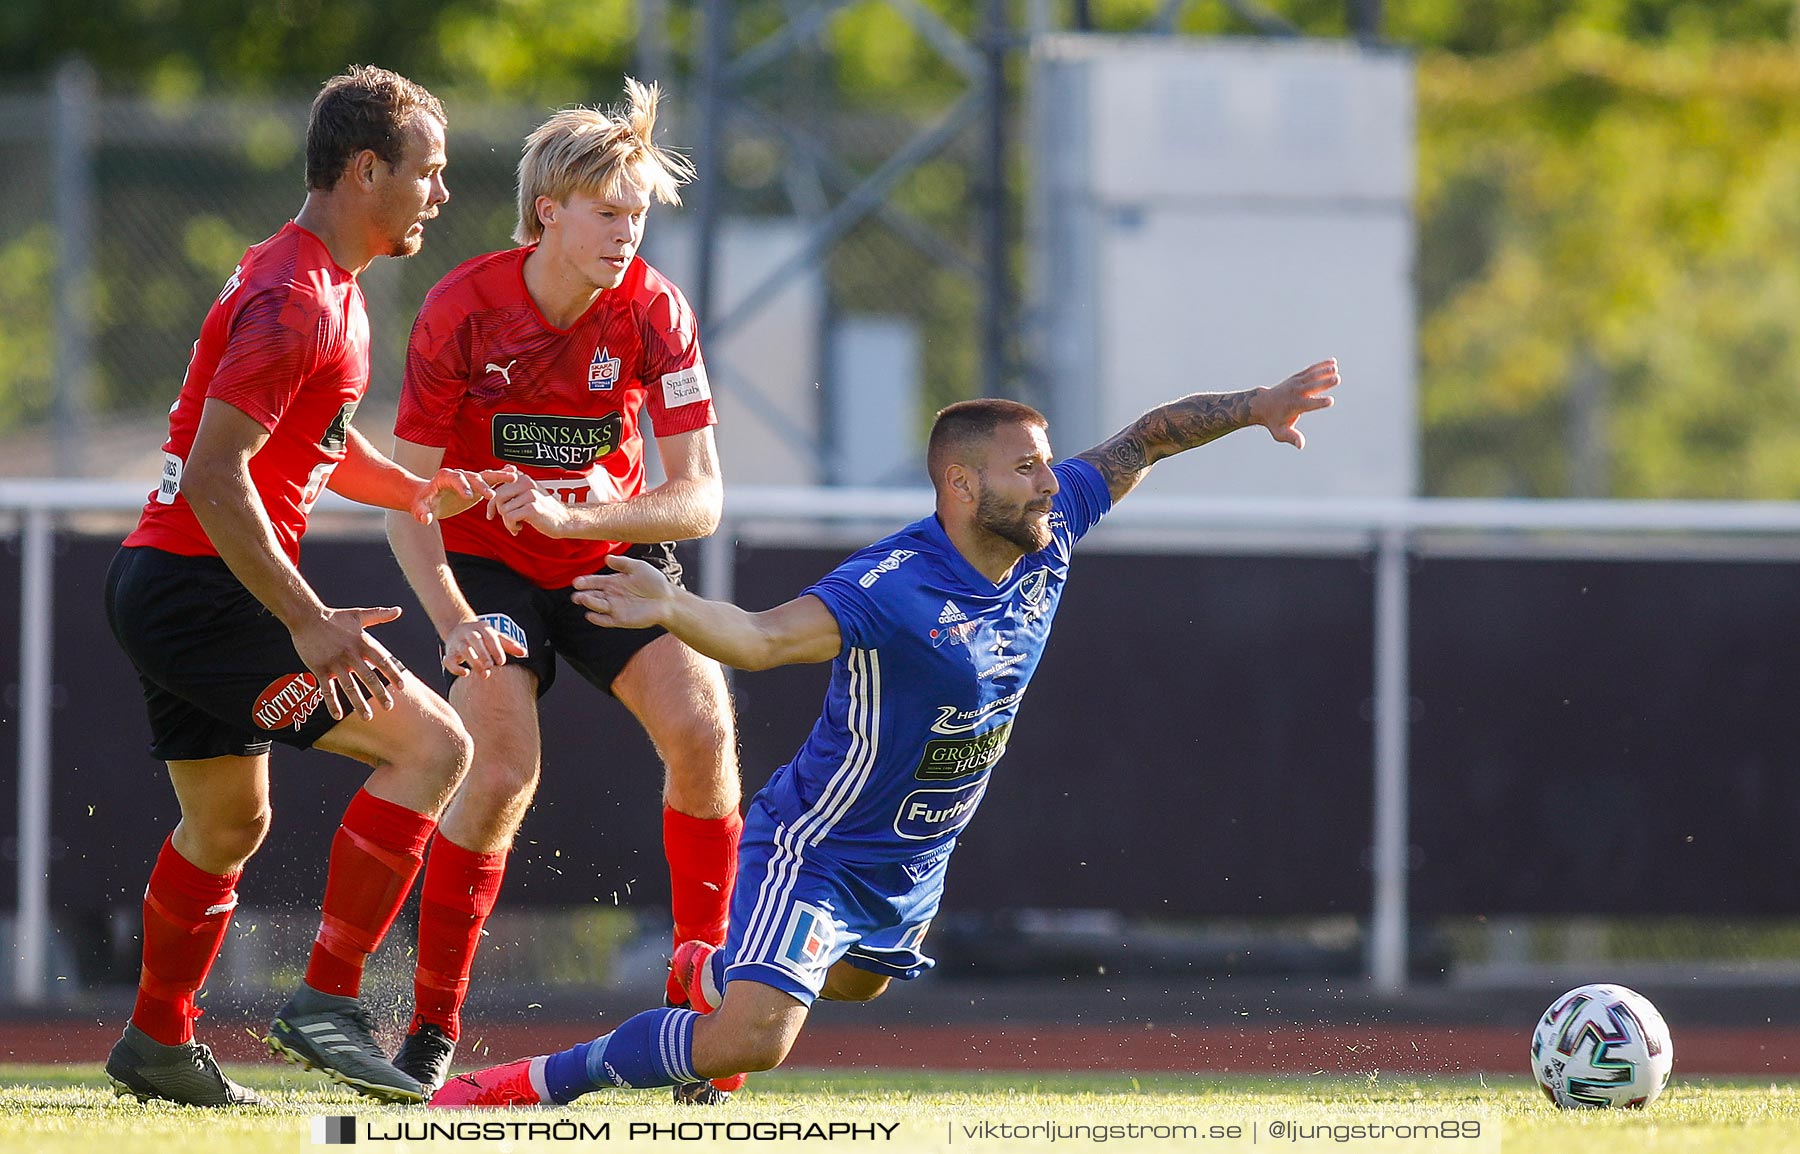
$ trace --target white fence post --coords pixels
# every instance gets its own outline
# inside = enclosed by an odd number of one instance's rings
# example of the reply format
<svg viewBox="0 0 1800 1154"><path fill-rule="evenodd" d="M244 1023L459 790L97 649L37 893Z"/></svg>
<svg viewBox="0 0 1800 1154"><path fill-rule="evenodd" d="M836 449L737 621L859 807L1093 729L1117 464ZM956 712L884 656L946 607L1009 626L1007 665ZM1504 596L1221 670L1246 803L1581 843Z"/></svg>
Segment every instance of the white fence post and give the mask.
<svg viewBox="0 0 1800 1154"><path fill-rule="evenodd" d="M1563 535L1580 542L1596 534L1653 539L1656 534L1800 537L1800 502L1399 500L1395 501L1231 500L1143 495L1121 506L1106 522L1119 530L1246 531L1244 552L1256 555L1300 541L1346 557L1375 546L1373 891L1368 944L1369 980L1376 990L1397 994L1406 984L1409 851L1409 557L1425 530ZM53 526L57 513L140 508L154 481L0 480L0 510L20 513L23 528L19 699L18 954L13 993L19 1002L36 1003L45 996L49 939L50 777ZM728 492L729 513L716 534L702 542L702 595L727 600L734 598L736 539L754 542L762 522L905 524L933 506L931 491L742 486ZM322 507L337 513L362 508L328 493Z"/></svg>
<svg viewBox="0 0 1800 1154"><path fill-rule="evenodd" d="M1369 976L1378 993L1394 995L1405 991L1408 955L1409 739L1410 708L1408 614L1408 532L1402 528L1387 528L1378 533L1375 572L1373 719L1374 792L1372 832L1373 891L1367 944Z"/></svg>
<svg viewBox="0 0 1800 1154"><path fill-rule="evenodd" d="M50 936L49 895L50 782L52 583L52 512L47 508L30 508L24 513L21 555L22 576L20 636L17 916L14 994L17 1001L29 1005L41 1003L46 994L48 945Z"/></svg>

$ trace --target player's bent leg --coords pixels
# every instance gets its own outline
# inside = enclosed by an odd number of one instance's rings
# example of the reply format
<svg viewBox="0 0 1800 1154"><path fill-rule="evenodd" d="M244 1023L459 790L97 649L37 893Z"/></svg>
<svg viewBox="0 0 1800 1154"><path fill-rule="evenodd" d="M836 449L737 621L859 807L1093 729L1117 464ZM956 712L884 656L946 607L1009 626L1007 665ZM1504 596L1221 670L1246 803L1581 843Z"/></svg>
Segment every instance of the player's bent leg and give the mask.
<svg viewBox="0 0 1800 1154"><path fill-rule="evenodd" d="M724 984L722 951L708 942L690 940L681 943L676 949L670 963L671 979L679 989L679 996L670 999L673 1005L684 1004L703 1015L713 1013L721 1002ZM740 1071L736 1074L693 1083L677 1084L673 1089L674 1101L682 1105L720 1106L745 1085L746 1075Z"/></svg>
<svg viewBox="0 0 1800 1154"><path fill-rule="evenodd" d="M665 803L679 812L699 819L717 819L738 811L742 794L737 764L735 723L729 694L721 667L671 635L664 635L635 653L612 683L612 692L642 724L666 767Z"/></svg>
<svg viewBox="0 0 1800 1154"><path fill-rule="evenodd" d="M891 982L890 977L860 969L841 959L831 967L819 996L826 1000L850 1002L866 1002L875 999L886 991Z"/></svg>
<svg viewBox="0 0 1800 1154"><path fill-rule="evenodd" d="M505 665L486 678L466 677L453 684L450 699L475 743L471 769L445 811L426 861L420 903L412 1020L393 1065L431 1091L445 1083L461 1031L460 1010L466 998L474 957L484 926L498 899L511 841L533 797L539 776L540 740L536 717L537 675L522 665Z"/></svg>
<svg viewBox="0 0 1800 1154"><path fill-rule="evenodd" d="M688 1009L663 1007L638 1013L609 1034L554 1054L525 1059L451 1078L431 1100L431 1106L449 1108L565 1104L601 1088L647 1088L689 1083L735 1070L773 1068L785 1057L806 1019L807 1007L785 991L743 980L733 982L718 1012L705 1016Z"/></svg>
<svg viewBox="0 0 1800 1154"><path fill-rule="evenodd" d="M169 841L186 861L211 874L230 874L239 872L264 841L272 820L269 798L268 754L252 756L224 756L201 760L168 762L168 772L180 806L181 818Z"/></svg>
<svg viewBox="0 0 1800 1154"><path fill-rule="evenodd" d="M718 1010L698 1020L693 1031L693 1072L704 1078L720 1078L735 1072L755 1072L774 1069L784 1061L807 1020L809 1007L784 990L751 980L741 979L730 982Z"/></svg>
<svg viewBox="0 0 1800 1154"><path fill-rule="evenodd" d="M674 944L697 941L719 945L724 942L742 827L734 718L722 668L667 634L635 653L612 683L612 691L640 720L665 765L663 843L670 870ZM742 1073L710 1084L677 1085L674 1100L685 1104L718 1105L743 1085ZM681 1005L685 1001L672 974L665 992L670 1005Z"/></svg>
<svg viewBox="0 0 1800 1154"><path fill-rule="evenodd" d="M269 826L267 756L232 756L169 763L169 773L182 809L182 822L162 846L146 888L142 909L143 947L138 992L130 1022L106 1061L105 1072L118 1095L197 1106L265 1104L222 1072L207 1047L194 1040L197 995L217 957L237 903L236 888L242 866L260 844Z"/></svg>
<svg viewBox="0 0 1800 1154"><path fill-rule="evenodd" d="M394 688L394 706L366 719L352 712L318 739L316 747L360 761L373 768L365 786L369 793L415 812L430 814L435 821L468 771L472 757L472 739L450 705L409 671Z"/></svg>
<svg viewBox="0 0 1800 1154"><path fill-rule="evenodd" d="M473 739L474 751L471 769L445 811L441 824L441 833L472 852L489 853L508 847L535 793L540 771L541 743L536 713L537 677L527 668L517 664L497 667L488 678L466 677L453 684L449 700Z"/></svg>
<svg viewBox="0 0 1800 1154"><path fill-rule="evenodd" d="M316 745L375 767L365 787L354 796L334 837L319 928L303 984L278 1013L265 1040L273 1052L302 1067L316 1070L379 1101L422 1102L426 1092L417 1080L394 1067L373 1037L373 1017L359 999L363 968L391 926L419 870L439 813L468 769L471 741L449 706L409 673L397 688L394 706L368 720L354 715L335 725Z"/></svg>
<svg viewBox="0 0 1800 1154"><path fill-rule="evenodd" d="M674 946L689 940L723 944L742 828L735 725L721 667L667 634L636 652L611 684L612 691L640 721L665 765L663 840L670 871ZM680 1002L680 995L672 979L665 993L672 1004Z"/></svg>

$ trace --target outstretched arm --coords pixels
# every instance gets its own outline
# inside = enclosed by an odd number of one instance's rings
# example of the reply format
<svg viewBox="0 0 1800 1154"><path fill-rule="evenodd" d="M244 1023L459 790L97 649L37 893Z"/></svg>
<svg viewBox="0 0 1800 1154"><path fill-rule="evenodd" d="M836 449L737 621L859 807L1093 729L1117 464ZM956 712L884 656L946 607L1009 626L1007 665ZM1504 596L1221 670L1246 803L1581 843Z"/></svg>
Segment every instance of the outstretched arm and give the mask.
<svg viewBox="0 0 1800 1154"><path fill-rule="evenodd" d="M660 570L646 562L616 554L606 559L613 572L577 577L572 600L586 610L588 620L602 627L641 628L660 625L701 654L738 669L759 670L788 664L825 662L836 657L843 643L836 619L819 598L808 594L764 612L751 613L729 603L706 600L673 585Z"/></svg>
<svg viewBox="0 0 1800 1154"><path fill-rule="evenodd" d="M1231 393L1195 393L1155 408L1098 446L1078 455L1101 471L1115 503L1133 489L1154 462L1207 443L1237 429L1259 424L1268 428L1273 439L1303 448L1305 440L1295 424L1303 413L1330 407L1334 402L1329 392L1339 381L1336 360L1319 362L1274 386Z"/></svg>

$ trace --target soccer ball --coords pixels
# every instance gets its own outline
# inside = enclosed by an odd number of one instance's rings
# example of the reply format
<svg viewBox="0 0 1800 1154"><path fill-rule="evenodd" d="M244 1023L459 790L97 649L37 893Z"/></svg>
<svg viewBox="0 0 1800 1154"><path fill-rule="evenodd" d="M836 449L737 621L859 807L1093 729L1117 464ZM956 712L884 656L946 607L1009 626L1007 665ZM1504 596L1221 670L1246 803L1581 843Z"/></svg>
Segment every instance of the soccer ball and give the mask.
<svg viewBox="0 0 1800 1154"><path fill-rule="evenodd" d="M1622 985L1590 984L1569 991L1554 1001L1537 1025L1531 1045L1533 1075L1550 1101L1560 1108L1642 1108L1654 1102L1669 1084L1673 1058L1671 1038L1662 1016L1646 998Z"/></svg>

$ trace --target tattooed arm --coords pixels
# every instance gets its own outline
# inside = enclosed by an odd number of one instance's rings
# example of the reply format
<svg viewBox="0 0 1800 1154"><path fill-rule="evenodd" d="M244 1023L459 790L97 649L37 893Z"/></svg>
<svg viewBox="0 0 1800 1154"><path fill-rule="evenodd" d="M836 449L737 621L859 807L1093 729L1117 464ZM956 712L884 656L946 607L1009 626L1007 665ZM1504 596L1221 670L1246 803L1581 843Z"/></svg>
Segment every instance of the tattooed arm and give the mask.
<svg viewBox="0 0 1800 1154"><path fill-rule="evenodd" d="M1207 443L1237 429L1256 424L1265 425L1276 440L1304 448L1304 438L1295 425L1302 414L1331 406L1334 402L1329 390L1339 383L1336 360L1328 360L1306 368L1274 386L1231 393L1196 393L1156 407L1098 446L1078 455L1101 471L1115 502L1131 491L1156 461Z"/></svg>

